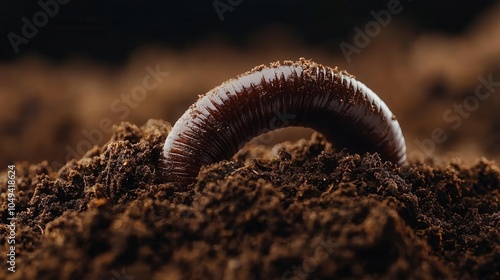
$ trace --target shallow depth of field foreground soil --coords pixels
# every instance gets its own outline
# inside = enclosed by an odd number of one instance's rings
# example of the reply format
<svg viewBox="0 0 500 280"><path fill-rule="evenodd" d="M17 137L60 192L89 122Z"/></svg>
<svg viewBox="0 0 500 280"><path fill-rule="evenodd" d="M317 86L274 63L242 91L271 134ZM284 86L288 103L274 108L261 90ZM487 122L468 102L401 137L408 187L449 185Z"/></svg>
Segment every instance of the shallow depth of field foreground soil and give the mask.
<svg viewBox="0 0 500 280"><path fill-rule="evenodd" d="M320 135L314 134L311 140L285 144L269 149L256 146L247 147L230 161L222 162L202 169L196 184L186 192L177 192L168 185L158 183L158 164L164 140L170 128L168 123L151 120L141 128L128 123L116 127L112 139L100 148L96 147L79 160L72 160L56 173L45 163L34 165L17 163L17 246L16 273L0 270L0 279L242 279L340 279L345 278L412 279L499 279L500 262L500 172L497 165L480 158L474 166L466 167L457 162L440 164L413 162L408 166L399 168L390 163L383 163L376 154L359 156L336 151ZM6 171L0 175L2 220L6 224ZM6 229L1 227L1 256L6 256Z"/></svg>

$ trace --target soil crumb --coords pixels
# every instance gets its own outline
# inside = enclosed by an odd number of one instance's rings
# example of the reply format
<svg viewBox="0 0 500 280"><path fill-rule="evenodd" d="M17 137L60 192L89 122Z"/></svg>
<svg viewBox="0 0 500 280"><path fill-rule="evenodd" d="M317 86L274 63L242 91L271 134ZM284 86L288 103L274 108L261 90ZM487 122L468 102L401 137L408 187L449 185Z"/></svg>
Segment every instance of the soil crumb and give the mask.
<svg viewBox="0 0 500 280"><path fill-rule="evenodd" d="M281 144L270 148L251 146L240 152L231 160L204 167L198 176L197 181L188 191L178 192L169 185L160 183L159 164L163 143L171 127L167 122L151 120L141 128L127 122L116 126L111 140L101 147L95 147L79 160L72 160L59 170L52 170L47 161L38 164L16 163L16 273L9 272L5 266L0 272L1 279L298 279L500 279L500 170L494 163L482 158L472 166L465 166L456 160L441 164L414 161L402 168L381 160L377 154L351 155L343 151L336 151L317 133L309 140ZM7 170L0 174L2 221L0 244L3 260L7 254Z"/></svg>

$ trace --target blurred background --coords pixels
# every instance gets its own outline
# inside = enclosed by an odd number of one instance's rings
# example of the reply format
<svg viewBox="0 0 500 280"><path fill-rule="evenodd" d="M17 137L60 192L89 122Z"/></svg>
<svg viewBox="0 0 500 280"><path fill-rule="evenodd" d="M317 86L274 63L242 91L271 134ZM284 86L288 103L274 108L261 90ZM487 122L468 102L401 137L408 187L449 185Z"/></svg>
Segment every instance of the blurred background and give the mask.
<svg viewBox="0 0 500 280"><path fill-rule="evenodd" d="M149 119L162 119L173 123L201 95L225 81L258 65L280 60L296 60L300 57L309 58L328 66L337 66L350 72L376 92L396 115L402 127L409 149L410 158L419 159L435 155L445 159L456 156L465 162L472 162L481 156L500 161L500 11L500 1L413 1L409 0L369 1L354 0L330 1L258 1L254 0L156 1L0 0L0 167L14 161L27 160L35 163L46 159L55 169L62 166L67 160L80 157L94 145L104 145L111 136L111 126L125 120L141 126ZM286 129L272 135L273 142L298 139L312 133L304 129Z"/></svg>

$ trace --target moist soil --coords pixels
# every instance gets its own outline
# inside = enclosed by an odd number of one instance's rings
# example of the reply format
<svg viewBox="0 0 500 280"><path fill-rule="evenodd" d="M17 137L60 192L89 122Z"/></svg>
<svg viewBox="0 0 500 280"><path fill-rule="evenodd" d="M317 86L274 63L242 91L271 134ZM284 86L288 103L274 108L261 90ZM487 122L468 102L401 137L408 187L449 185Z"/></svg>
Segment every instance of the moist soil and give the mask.
<svg viewBox="0 0 500 280"><path fill-rule="evenodd" d="M141 127L126 123L116 126L111 140L101 147L95 147L79 160L71 160L58 170L52 170L47 162L36 164L16 163L16 273L9 272L4 261L0 273L0 279L349 279L500 279L500 170L494 163L482 158L471 166L465 166L458 159L438 163L413 161L402 167L381 160L377 154L353 155L335 149L318 133L309 140L280 144L273 147L247 146L231 159L202 168L195 184L186 191L180 191L168 184L162 184L159 165L163 143L171 127L167 122L151 120ZM2 222L7 225L7 171L0 173ZM3 261L7 253L7 229L4 225L0 230L1 255Z"/></svg>

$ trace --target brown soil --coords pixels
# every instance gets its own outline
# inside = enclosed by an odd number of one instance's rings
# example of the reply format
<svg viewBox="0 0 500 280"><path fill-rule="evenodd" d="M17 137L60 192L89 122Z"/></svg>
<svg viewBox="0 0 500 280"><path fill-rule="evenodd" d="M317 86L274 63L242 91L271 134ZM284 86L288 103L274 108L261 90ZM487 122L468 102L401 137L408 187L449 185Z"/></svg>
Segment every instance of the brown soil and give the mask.
<svg viewBox="0 0 500 280"><path fill-rule="evenodd" d="M257 146L247 147L231 160L203 168L195 185L186 192L177 192L171 186L157 183L160 176L157 169L163 143L170 127L168 123L150 120L142 129L125 122L116 128L111 140L103 146L92 149L81 160L72 160L55 173L46 161L36 165L17 163L16 209L18 218L16 230L16 273L7 272L5 262L0 273L0 279L331 279L455 279L499 279L500 260L500 169L491 162L481 158L474 166L466 167L455 161L442 164L413 162L404 168L381 162L377 154L350 155L342 151L337 152L316 133L311 140L282 144L271 149ZM2 222L7 224L6 171L0 174ZM0 255L6 256L6 228L1 227Z"/></svg>
<svg viewBox="0 0 500 280"><path fill-rule="evenodd" d="M147 46L136 51L124 67L114 67L76 57L57 65L39 56L24 56L11 63L0 63L0 216L2 220L0 231L0 279L239 279L500 279L500 116L500 5L496 5L460 35L416 34L404 23L390 24L349 64L339 49L308 47L288 30L267 28L248 40L248 48L238 49L217 39L181 50ZM201 95L226 80L259 64L278 60L295 59L302 56L352 72L380 96L397 116L408 144L410 164L400 168L381 162L377 155L351 155L335 150L315 133L310 140L273 145L286 140L309 139L311 131L290 129L274 132L270 141L255 139L231 160L202 169L196 184L186 192L179 192L159 181L158 165L163 144L170 127L169 123L147 119L161 119L173 122ZM31 162L16 162L16 273L7 271L6 256L8 252L7 164L22 160ZM171 74L126 113L113 111L110 106L143 82L148 66ZM443 118L456 105L464 105L482 84L480 78L494 81L490 97L462 115L455 112ZM140 128L124 122L111 132L99 127L104 118L115 124L125 121L146 125ZM436 129L442 129L448 138L445 142L427 145Z"/></svg>

